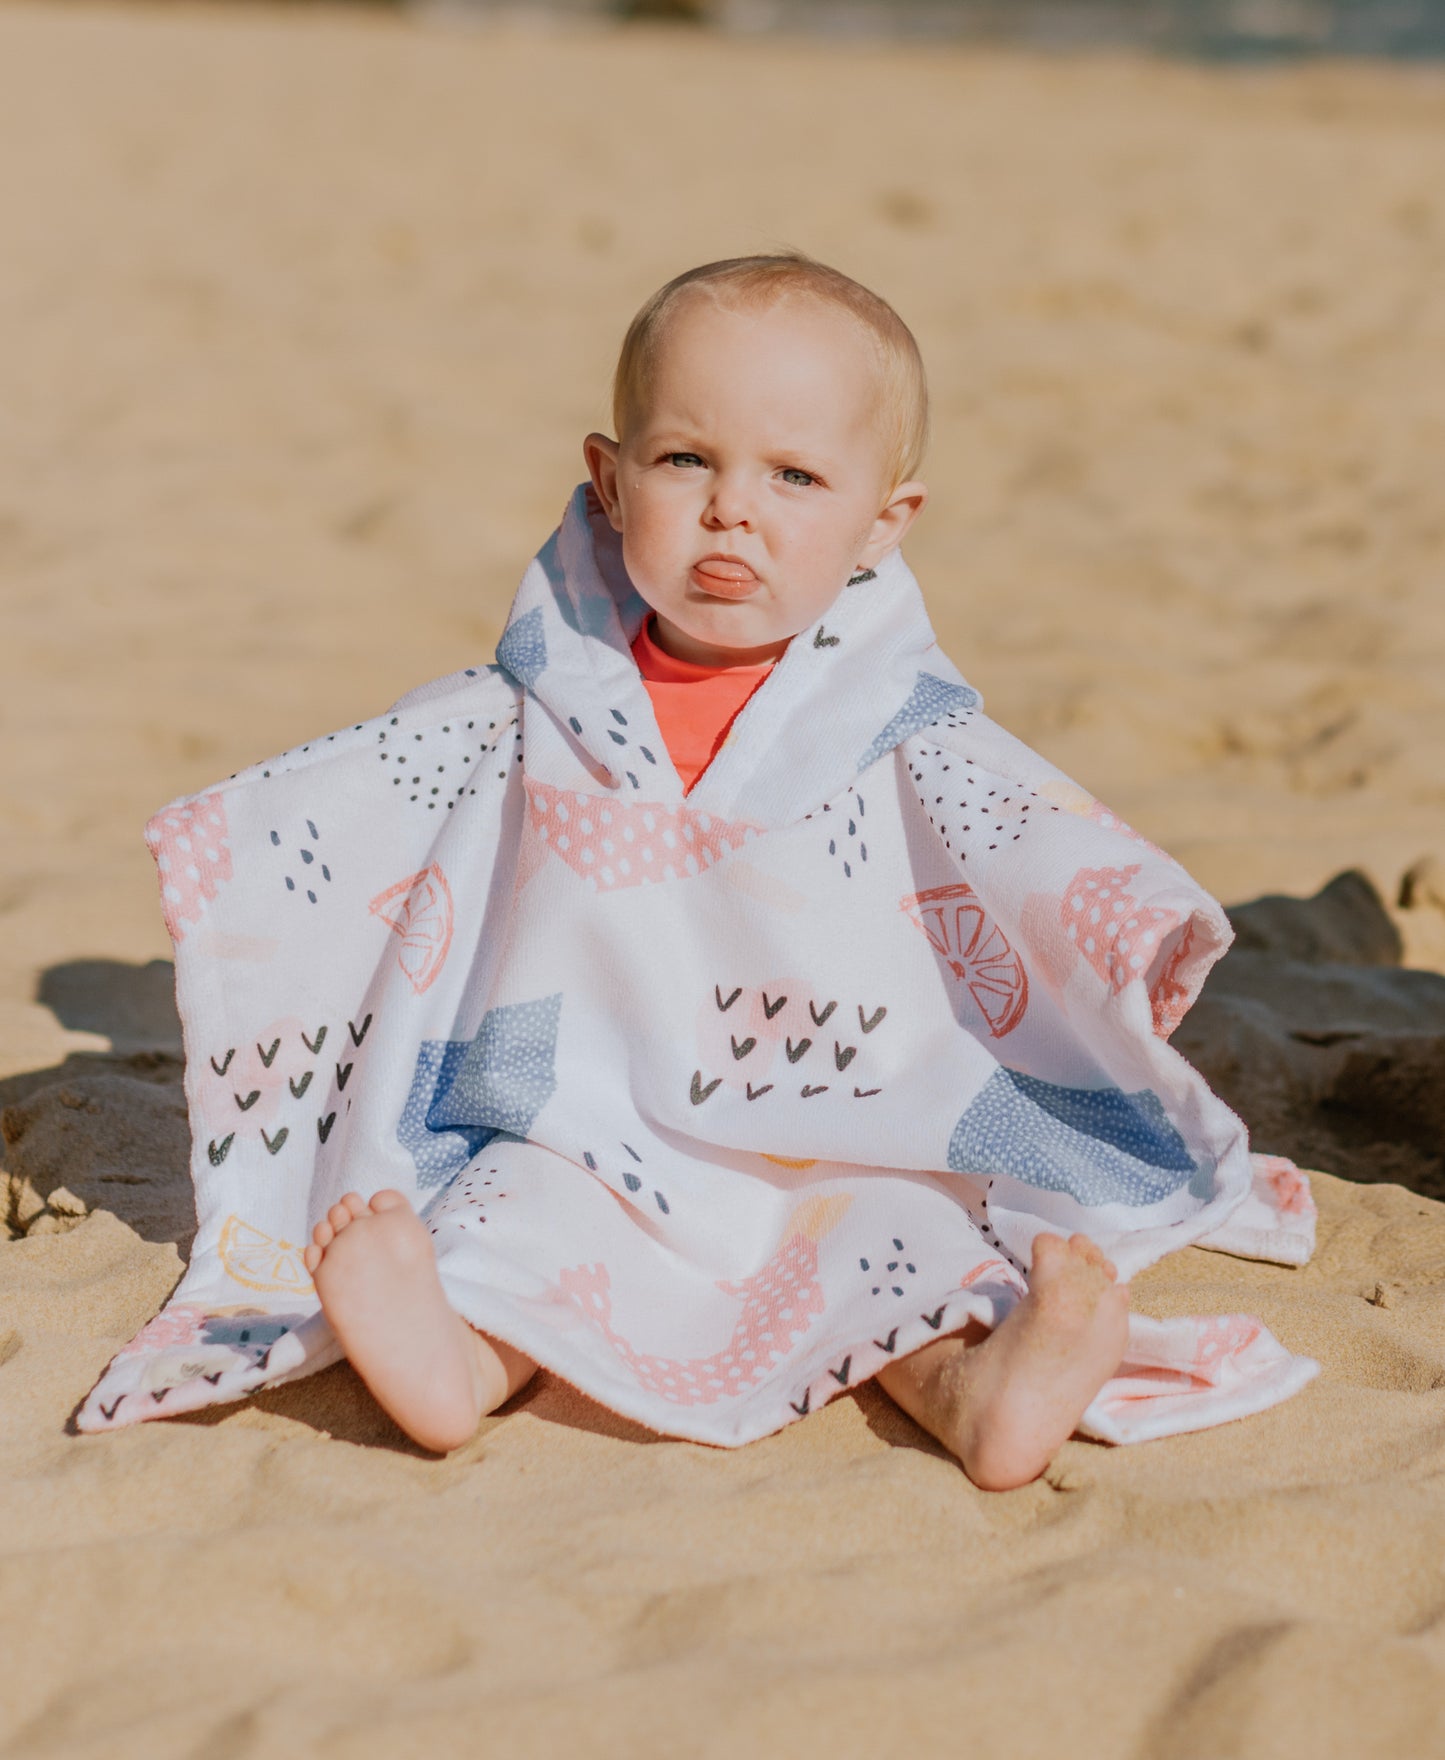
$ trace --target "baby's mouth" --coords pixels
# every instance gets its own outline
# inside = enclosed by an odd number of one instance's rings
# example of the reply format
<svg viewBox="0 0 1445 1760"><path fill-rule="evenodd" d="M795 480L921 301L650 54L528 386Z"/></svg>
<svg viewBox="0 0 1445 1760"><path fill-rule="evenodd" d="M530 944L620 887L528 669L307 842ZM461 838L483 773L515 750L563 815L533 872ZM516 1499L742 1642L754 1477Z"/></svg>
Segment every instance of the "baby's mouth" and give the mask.
<svg viewBox="0 0 1445 1760"><path fill-rule="evenodd" d="M700 590L714 597L737 600L750 596L761 583L751 567L740 558L730 554L714 553L700 559L691 567L691 580Z"/></svg>

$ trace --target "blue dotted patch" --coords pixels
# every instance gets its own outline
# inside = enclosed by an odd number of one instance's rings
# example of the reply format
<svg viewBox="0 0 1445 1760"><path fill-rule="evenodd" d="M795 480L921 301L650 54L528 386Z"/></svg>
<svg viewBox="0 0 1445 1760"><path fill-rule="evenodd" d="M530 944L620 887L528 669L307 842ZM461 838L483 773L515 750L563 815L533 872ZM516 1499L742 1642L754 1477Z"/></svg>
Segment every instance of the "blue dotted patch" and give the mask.
<svg viewBox="0 0 1445 1760"><path fill-rule="evenodd" d="M532 688L547 666L548 659L541 607L536 607L508 625L497 647L497 662L526 688Z"/></svg>
<svg viewBox="0 0 1445 1760"><path fill-rule="evenodd" d="M397 1138L416 1166L418 1186L425 1190L445 1183L470 1161L496 1134L495 1129L474 1127L447 1128L432 1116L443 1106L456 1076L473 1044L468 1040L454 1041L425 1041L420 1046L411 1087L397 1130Z"/></svg>
<svg viewBox="0 0 1445 1760"><path fill-rule="evenodd" d="M858 761L857 767L860 772L924 727L929 726L949 712L959 713L975 708L981 700L978 693L971 687L920 671L909 698L876 737Z"/></svg>
<svg viewBox="0 0 1445 1760"><path fill-rule="evenodd" d="M533 1001L499 1006L487 1012L444 1097L440 1092L427 1120L429 1129L484 1126L525 1139L533 1122L556 1090L555 1054L562 993Z"/></svg>
<svg viewBox="0 0 1445 1760"><path fill-rule="evenodd" d="M1066 1192L1083 1205L1123 1204L1146 1205L1160 1201L1191 1181L1201 1172L1153 1091L1128 1094L1116 1088L1091 1090L1061 1087L1015 1071L998 1069L956 1124L949 1145L948 1166L955 1171L1007 1175L1042 1189Z"/></svg>

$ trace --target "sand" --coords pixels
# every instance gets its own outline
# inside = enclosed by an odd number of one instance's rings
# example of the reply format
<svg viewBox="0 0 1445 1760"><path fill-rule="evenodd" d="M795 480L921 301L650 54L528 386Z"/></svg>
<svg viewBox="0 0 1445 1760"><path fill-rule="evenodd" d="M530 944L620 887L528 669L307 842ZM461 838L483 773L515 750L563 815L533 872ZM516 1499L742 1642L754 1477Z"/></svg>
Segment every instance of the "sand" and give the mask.
<svg viewBox="0 0 1445 1760"><path fill-rule="evenodd" d="M302 12L48 8L0 7L0 576L5 764L0 769L0 1084L7 1200L0 1269L0 1750L19 1756L913 1756L967 1752L1151 1760L1445 1755L1445 1203L1445 1002L1445 513L1438 366L1445 337L1445 74L1358 67L1228 75L1118 59L1046 63L1002 55ZM577 478L580 435L604 421L611 350L634 305L679 265L787 241L833 259L893 297L921 335L935 390L934 504L910 549L943 637L994 712L1232 900L1315 893L1343 869L1362 870L1314 905L1258 905L1180 1042L1252 1121L1259 1144L1329 1164L1316 1262L1295 1272L1186 1251L1138 1281L1146 1312L1254 1311L1325 1374L1289 1406L1222 1430L1121 1451L1070 1442L1040 1483L991 1497L868 1388L738 1453L656 1441L544 1378L446 1461L409 1448L343 1366L235 1409L83 1440L66 1423L108 1357L172 1288L192 1226L167 946L139 825L157 805L271 751L375 712L413 683L490 652L517 575Z"/></svg>

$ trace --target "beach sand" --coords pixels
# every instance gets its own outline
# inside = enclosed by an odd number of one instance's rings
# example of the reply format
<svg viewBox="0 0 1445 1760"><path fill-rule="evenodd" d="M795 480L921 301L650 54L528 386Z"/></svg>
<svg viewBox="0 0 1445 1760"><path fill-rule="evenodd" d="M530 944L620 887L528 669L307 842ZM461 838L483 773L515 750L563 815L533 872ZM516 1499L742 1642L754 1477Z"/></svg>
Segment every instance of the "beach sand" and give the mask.
<svg viewBox="0 0 1445 1760"><path fill-rule="evenodd" d="M0 716L0 1085L8 1209L0 1260L0 1747L9 1756L811 1756L884 1760L982 1751L1077 1760L1423 1760L1445 1753L1445 1203L1445 983L1445 514L1439 364L1445 340L1445 74L1357 66L1234 75L1158 65L497 23L484 29L368 13L0 7ZM689 262L788 243L835 261L891 297L920 334L935 389L934 502L909 549L945 643L999 719L1079 778L1227 900L1314 893L1342 869L1363 870L1312 907L1259 907L1180 1041L1255 1124L1259 1148L1330 1155L1315 1262L1294 1272L1187 1250L1137 1281L1147 1313L1251 1311L1325 1371L1302 1396L1258 1419L1126 1451L1072 1442L1035 1486L991 1497L871 1388L736 1453L658 1441L544 1377L445 1461L409 1448L343 1365L235 1408L93 1438L66 1433L76 1402L175 1283L193 1222L167 945L140 825L158 805L270 752L375 713L415 682L490 655L518 573L562 510L627 317L654 285Z"/></svg>

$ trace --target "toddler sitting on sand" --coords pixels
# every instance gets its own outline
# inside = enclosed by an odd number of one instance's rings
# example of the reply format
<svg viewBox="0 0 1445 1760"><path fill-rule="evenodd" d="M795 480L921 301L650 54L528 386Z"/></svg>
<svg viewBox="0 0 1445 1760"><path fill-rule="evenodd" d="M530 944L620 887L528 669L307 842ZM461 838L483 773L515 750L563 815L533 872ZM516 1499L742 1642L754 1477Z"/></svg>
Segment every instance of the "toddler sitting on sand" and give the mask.
<svg viewBox="0 0 1445 1760"><path fill-rule="evenodd" d="M583 445L590 477L524 581L492 669L466 671L405 698L392 714L258 768L154 821L187 1032L201 1227L191 1271L169 1310L114 1365L80 1419L87 1429L232 1396L344 1353L397 1424L428 1449L457 1447L543 1363L615 1409L667 1433L730 1444L766 1433L870 1375L989 1489L1033 1480L1076 1427L1116 1441L1196 1427L1274 1404L1314 1372L1249 1318L1130 1323L1126 1276L1191 1240L1296 1261L1308 1255L1312 1208L1292 1168L1250 1159L1241 1126L1164 1041L1229 936L1220 912L1175 864L979 714L977 697L939 652L898 547L924 505L925 377L912 335L886 302L831 268L787 254L712 264L677 277L632 322L615 376L615 440L594 432Z"/></svg>

